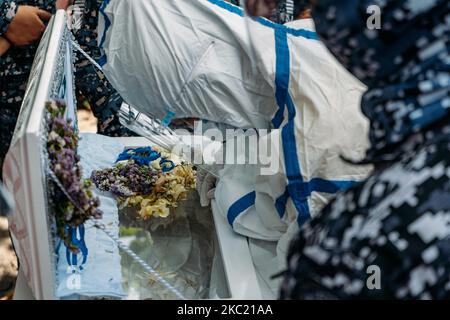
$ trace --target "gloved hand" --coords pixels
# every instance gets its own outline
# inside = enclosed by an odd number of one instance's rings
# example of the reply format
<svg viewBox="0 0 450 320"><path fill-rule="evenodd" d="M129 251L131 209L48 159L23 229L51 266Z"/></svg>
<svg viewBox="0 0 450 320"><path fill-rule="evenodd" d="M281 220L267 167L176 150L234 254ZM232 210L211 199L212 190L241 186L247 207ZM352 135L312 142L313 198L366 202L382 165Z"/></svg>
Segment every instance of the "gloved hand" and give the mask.
<svg viewBox="0 0 450 320"><path fill-rule="evenodd" d="M214 198L215 189L217 181L216 176L198 167L197 174L197 190L199 194L200 199L200 203L202 207L206 207L210 205L210 201Z"/></svg>

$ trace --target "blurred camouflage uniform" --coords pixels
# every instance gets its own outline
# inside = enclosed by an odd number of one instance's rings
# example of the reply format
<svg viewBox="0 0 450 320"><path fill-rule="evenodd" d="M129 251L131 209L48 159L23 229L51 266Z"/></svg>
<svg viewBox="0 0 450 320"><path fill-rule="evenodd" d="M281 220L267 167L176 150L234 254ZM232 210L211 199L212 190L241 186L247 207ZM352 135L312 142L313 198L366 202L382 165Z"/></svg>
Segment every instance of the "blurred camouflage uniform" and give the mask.
<svg viewBox="0 0 450 320"><path fill-rule="evenodd" d="M304 226L290 247L281 298L292 299L450 299L450 50L450 2L446 0L433 0L414 3L399 1L378 2L383 16L383 28L367 30L367 0L322 0L312 9L317 31L327 46L343 65L369 87L362 100L361 108L371 122L369 135L371 146L367 153L366 163L374 163L375 171L367 181L341 194L314 219Z"/></svg>
<svg viewBox="0 0 450 320"><path fill-rule="evenodd" d="M279 1L277 7L274 12L271 18L270 19L275 22L281 24L283 24L294 20L294 0L282 0L284 1Z"/></svg>
<svg viewBox="0 0 450 320"><path fill-rule="evenodd" d="M3 159L8 150L22 102L27 82L38 43L24 47L11 47L0 59L0 122L1 126L0 133L0 165L4 164ZM110 135L129 135L128 131L120 126L116 113L121 104L122 100L101 73L97 73L93 66L87 62L84 58L80 57L76 64L76 87L89 102L95 115L99 120L98 124L99 133ZM85 16L83 27L76 34L76 38L82 47L95 58L99 56L96 33L98 8L102 1L98 0L84 0ZM46 11L54 13L55 0L0 0L0 36L5 33L16 12L19 5L28 5L37 6Z"/></svg>
<svg viewBox="0 0 450 320"><path fill-rule="evenodd" d="M119 122L117 113L123 101L119 94L115 91L105 77L102 72L98 71L86 58L77 52L78 59L76 63L76 89L88 100L93 111L98 120L98 132L105 135L112 136L129 136L134 134L122 126ZM101 54L97 44L97 35L98 15L99 9L103 1L101 0L76 0L74 3L84 9L82 29L75 31L75 37L80 45L90 56L96 60L100 58Z"/></svg>
<svg viewBox="0 0 450 320"><path fill-rule="evenodd" d="M292 21L297 18L302 11L309 9L310 5L308 0L277 0L277 6L270 18L270 20L276 23L283 24ZM238 6L242 6L244 2L243 0L239 1L240 0L228 0L228 2Z"/></svg>

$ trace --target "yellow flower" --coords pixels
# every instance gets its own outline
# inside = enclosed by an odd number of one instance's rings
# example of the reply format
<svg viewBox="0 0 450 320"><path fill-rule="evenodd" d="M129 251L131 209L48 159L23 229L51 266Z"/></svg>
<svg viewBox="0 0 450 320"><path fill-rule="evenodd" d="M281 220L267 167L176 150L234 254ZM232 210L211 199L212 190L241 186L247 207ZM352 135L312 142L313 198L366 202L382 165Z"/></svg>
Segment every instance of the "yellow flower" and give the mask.
<svg viewBox="0 0 450 320"><path fill-rule="evenodd" d="M141 203L144 199L142 196L134 196L129 198L129 204L132 205L137 205Z"/></svg>
<svg viewBox="0 0 450 320"><path fill-rule="evenodd" d="M149 205L152 201L150 199L146 198L147 199L143 199L140 203L142 207L145 207Z"/></svg>
<svg viewBox="0 0 450 320"><path fill-rule="evenodd" d="M170 209L166 206L161 206L157 208L157 212L156 212L157 214L156 215L162 218L167 218L170 214Z"/></svg>
<svg viewBox="0 0 450 320"><path fill-rule="evenodd" d="M141 207L139 214L143 219L147 219L153 216L153 210L152 206L149 206L145 207Z"/></svg>
<svg viewBox="0 0 450 320"><path fill-rule="evenodd" d="M169 190L169 194L173 197L175 201L179 199L181 194L187 191L186 190L181 184L176 184Z"/></svg>
<svg viewBox="0 0 450 320"><path fill-rule="evenodd" d="M152 167L157 170L161 170L160 161L160 159L156 159L158 160L153 161L150 163L151 167Z"/></svg>

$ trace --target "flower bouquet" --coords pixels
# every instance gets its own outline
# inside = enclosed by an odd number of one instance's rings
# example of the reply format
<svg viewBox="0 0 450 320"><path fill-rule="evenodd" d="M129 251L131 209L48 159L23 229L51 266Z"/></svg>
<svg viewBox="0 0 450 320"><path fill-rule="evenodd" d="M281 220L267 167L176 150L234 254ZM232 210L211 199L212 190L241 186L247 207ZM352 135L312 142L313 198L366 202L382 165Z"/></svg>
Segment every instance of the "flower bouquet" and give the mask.
<svg viewBox="0 0 450 320"><path fill-rule="evenodd" d="M68 248L75 253L83 249L82 239L77 239L77 228L81 228L84 233L83 223L92 218L98 219L102 217L102 213L98 208L100 204L99 199L94 196L92 182L88 179L83 179L80 163L80 158L77 152L78 140L78 136L72 125L71 120L64 119L65 106L63 103L53 101L47 103L46 108L48 112L48 128L47 151L49 159L50 170L59 181L60 186L54 181L52 181L52 194L57 231L58 236L62 239Z"/></svg>
<svg viewBox="0 0 450 320"><path fill-rule="evenodd" d="M178 203L187 198L187 193L196 187L196 173L192 166L184 163L174 155L162 149L155 147L147 147L145 148L129 149L120 155L117 162L114 167L92 172L91 179L100 190L110 192L117 198L120 210L126 207L132 207L137 209L139 217L144 220L152 218L165 218L169 217L171 208L177 207Z"/></svg>

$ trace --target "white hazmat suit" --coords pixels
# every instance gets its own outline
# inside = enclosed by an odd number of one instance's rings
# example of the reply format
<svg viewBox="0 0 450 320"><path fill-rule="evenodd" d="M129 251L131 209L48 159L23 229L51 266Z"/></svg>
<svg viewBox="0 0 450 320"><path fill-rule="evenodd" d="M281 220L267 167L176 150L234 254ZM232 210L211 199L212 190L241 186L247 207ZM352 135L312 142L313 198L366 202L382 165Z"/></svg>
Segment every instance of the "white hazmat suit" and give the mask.
<svg viewBox="0 0 450 320"><path fill-rule="evenodd" d="M285 26L274 24L264 19L251 20L253 43L248 37L242 9L220 0L110 0L104 2L100 16L99 43L105 54L101 62L108 78L126 101L140 111L161 119L171 112L178 118L194 117L222 123L240 128L273 129L267 136L258 136L259 141L267 141L275 153L271 158L276 165L261 174L261 164L227 165L221 171L215 194L216 207L225 217L235 231L258 241L270 241L277 247L279 260L283 262L289 240L302 224L321 210L335 193L351 186L366 177L370 168L352 165L342 160L341 155L354 159L361 159L368 146L368 123L359 109L360 100L365 88L336 61L319 40L310 19L295 21ZM276 264L276 254L272 251L272 258L255 253L255 265L272 260ZM258 144L251 144L250 149L237 151L249 156L258 152ZM251 60L257 56L256 75ZM260 270L264 279L270 272ZM282 266L274 267L269 270L279 270Z"/></svg>

